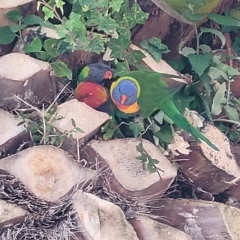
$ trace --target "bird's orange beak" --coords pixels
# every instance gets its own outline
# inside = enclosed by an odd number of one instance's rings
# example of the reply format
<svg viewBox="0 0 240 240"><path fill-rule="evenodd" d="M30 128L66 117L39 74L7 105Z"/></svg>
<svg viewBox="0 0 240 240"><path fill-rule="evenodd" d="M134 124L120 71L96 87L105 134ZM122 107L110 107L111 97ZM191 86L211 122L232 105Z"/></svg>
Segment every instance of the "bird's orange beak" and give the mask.
<svg viewBox="0 0 240 240"><path fill-rule="evenodd" d="M110 79L108 80L112 79L113 75L114 74L110 71L106 71L104 75L104 79Z"/></svg>
<svg viewBox="0 0 240 240"><path fill-rule="evenodd" d="M128 98L126 95L122 94L120 98L120 103L123 105L126 101Z"/></svg>

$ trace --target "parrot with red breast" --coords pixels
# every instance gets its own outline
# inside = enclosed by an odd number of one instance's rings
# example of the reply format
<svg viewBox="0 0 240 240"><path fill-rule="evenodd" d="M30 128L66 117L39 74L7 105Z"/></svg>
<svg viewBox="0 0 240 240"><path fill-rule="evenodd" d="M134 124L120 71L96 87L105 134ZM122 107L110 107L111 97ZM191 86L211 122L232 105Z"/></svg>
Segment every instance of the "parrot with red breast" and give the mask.
<svg viewBox="0 0 240 240"><path fill-rule="evenodd" d="M74 97L78 100L85 103L89 106L99 111L106 112L110 112L113 107L112 103L110 99L109 94L104 85L105 80L110 79L111 79L113 75L112 70L110 67L105 64L95 63L94 64L90 64L84 67L80 73L78 77L77 86L74 92Z"/></svg>

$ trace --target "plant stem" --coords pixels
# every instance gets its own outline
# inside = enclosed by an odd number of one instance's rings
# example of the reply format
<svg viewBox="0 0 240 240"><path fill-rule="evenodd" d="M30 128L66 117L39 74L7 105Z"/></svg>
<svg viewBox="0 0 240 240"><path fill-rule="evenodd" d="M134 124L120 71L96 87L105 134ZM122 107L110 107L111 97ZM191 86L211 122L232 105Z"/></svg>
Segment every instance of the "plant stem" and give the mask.
<svg viewBox="0 0 240 240"><path fill-rule="evenodd" d="M196 54L199 55L199 48L200 44L199 40L200 36L198 32L196 24L194 24L194 28L196 36Z"/></svg>
<svg viewBox="0 0 240 240"><path fill-rule="evenodd" d="M231 123L237 125L239 128L240 126L240 122L234 121L235 120L223 119L216 119L212 121L217 122L222 122Z"/></svg>

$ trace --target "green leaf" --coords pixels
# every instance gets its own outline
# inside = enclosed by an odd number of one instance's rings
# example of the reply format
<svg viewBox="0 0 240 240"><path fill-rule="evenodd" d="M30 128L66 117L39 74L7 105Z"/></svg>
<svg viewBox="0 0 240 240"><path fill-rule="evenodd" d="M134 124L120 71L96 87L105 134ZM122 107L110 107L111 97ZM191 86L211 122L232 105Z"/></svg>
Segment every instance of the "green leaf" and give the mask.
<svg viewBox="0 0 240 240"><path fill-rule="evenodd" d="M192 12L193 11L188 8L183 8L181 12L184 17L188 20L192 22L198 23L199 22L205 17L206 17L206 14L196 14Z"/></svg>
<svg viewBox="0 0 240 240"><path fill-rule="evenodd" d="M228 79L228 77L226 73L222 70L216 67L210 67L208 72L208 76L212 79L220 79L222 76L224 79Z"/></svg>
<svg viewBox="0 0 240 240"><path fill-rule="evenodd" d="M120 11L122 3L125 1L123 0L112 0L109 2L109 6L114 10L112 11L119 12Z"/></svg>
<svg viewBox="0 0 240 240"><path fill-rule="evenodd" d="M117 23L119 23L119 27L117 29L120 35L124 35L125 37L130 38L131 36L131 32L130 30L134 27L136 23L134 19L132 18L131 17L131 16L127 14L123 14L123 15L122 19Z"/></svg>
<svg viewBox="0 0 240 240"><path fill-rule="evenodd" d="M203 73L204 73L205 69L209 67L212 62L212 53L207 52L202 55L190 54L189 53L188 58L192 66L193 70L197 73L200 78Z"/></svg>
<svg viewBox="0 0 240 240"><path fill-rule="evenodd" d="M72 78L72 72L65 63L64 63L60 61L56 61L58 62L51 63L51 66L55 73L57 77L64 77L66 76L70 81Z"/></svg>
<svg viewBox="0 0 240 240"><path fill-rule="evenodd" d="M153 57L156 61L160 61L162 59L162 55L165 53L169 52L168 47L164 44L162 43L160 39L153 37L155 38L150 39L150 41L142 40L141 45L141 47L148 51Z"/></svg>
<svg viewBox="0 0 240 240"><path fill-rule="evenodd" d="M10 43L15 39L16 35L14 32L12 32L9 26L3 26L5 27L0 27L0 44L6 45Z"/></svg>
<svg viewBox="0 0 240 240"><path fill-rule="evenodd" d="M177 71L180 72L187 66L189 65L189 62L185 57L181 56L177 59L167 60L169 61L167 61L169 65Z"/></svg>
<svg viewBox="0 0 240 240"><path fill-rule="evenodd" d="M74 119L72 118L71 117L71 122L73 127L76 128L76 123Z"/></svg>
<svg viewBox="0 0 240 240"><path fill-rule="evenodd" d="M221 49L222 48L225 46L226 42L225 35L224 37L223 33L218 30L210 28L206 28L202 27L200 28L201 32L206 33L210 33L214 34L219 37L222 43Z"/></svg>
<svg viewBox="0 0 240 240"><path fill-rule="evenodd" d="M33 53L40 52L42 48L42 42L40 38L39 37L35 37L32 41L32 42L24 46L23 49L26 53Z"/></svg>
<svg viewBox="0 0 240 240"><path fill-rule="evenodd" d="M54 17L54 12L52 10L45 6L43 6L42 10L44 13L44 20L47 21L49 19L53 19Z"/></svg>
<svg viewBox="0 0 240 240"><path fill-rule="evenodd" d="M12 21L16 21L16 22L20 20L22 18L22 14L20 10L19 9L15 9L15 10L10 11L5 14L5 16L8 20Z"/></svg>
<svg viewBox="0 0 240 240"><path fill-rule="evenodd" d="M114 30L118 27L118 25L114 19L113 19L108 16L105 16L100 18L99 17L97 29L100 31L104 31L105 33L109 33Z"/></svg>
<svg viewBox="0 0 240 240"><path fill-rule="evenodd" d="M129 67L126 61L122 62L118 62L116 66L116 69L114 69L114 77L121 76L123 76L126 72L130 71Z"/></svg>
<svg viewBox="0 0 240 240"><path fill-rule="evenodd" d="M161 142L170 143L171 143L173 139L173 134L174 136L171 126L168 124L164 124L166 125L162 125L160 131L154 133L154 134Z"/></svg>
<svg viewBox="0 0 240 240"><path fill-rule="evenodd" d="M43 46L46 51L50 56L54 58L55 57L59 56L60 55L60 51L58 50L59 40L50 38L50 39L45 40Z"/></svg>
<svg viewBox="0 0 240 240"><path fill-rule="evenodd" d="M112 38L108 43L109 48L112 50L111 57L121 59L121 60L124 59L125 55L125 50L130 46L131 42L129 39L122 35L121 35L117 38L119 39Z"/></svg>
<svg viewBox="0 0 240 240"><path fill-rule="evenodd" d="M85 25L80 18L81 18L81 15L79 14L77 14L73 12L72 11L69 17L69 21L68 19L65 24L66 24L66 26L69 31L73 31L73 29L80 29L83 35L84 34L86 33L86 29Z"/></svg>
<svg viewBox="0 0 240 240"><path fill-rule="evenodd" d="M201 44L200 46L199 44L199 48L203 54L204 53L211 52L211 47L205 44Z"/></svg>
<svg viewBox="0 0 240 240"><path fill-rule="evenodd" d="M64 13L63 8L63 7L65 3L66 2L64 2L61 0L55 0L56 7L59 8L62 14Z"/></svg>
<svg viewBox="0 0 240 240"><path fill-rule="evenodd" d="M45 22L44 21L41 17L34 15L28 15L26 16L22 19L23 23L27 24L28 25L37 25L35 24L40 25L41 25Z"/></svg>
<svg viewBox="0 0 240 240"><path fill-rule="evenodd" d="M190 103L193 101L194 101L195 97L193 96L187 96L184 94L180 92L176 93L173 97L174 104L175 104L178 110L182 113L185 111L185 108L188 108Z"/></svg>
<svg viewBox="0 0 240 240"><path fill-rule="evenodd" d="M156 46L158 49L163 50L168 50L168 47L164 44L162 43L161 39L157 38L158 37L154 37L150 39L149 42L150 43L154 46Z"/></svg>
<svg viewBox="0 0 240 240"><path fill-rule="evenodd" d="M137 138L140 134L143 130L144 132L144 127L141 123L135 122L130 122L129 124L129 128L133 133L135 138Z"/></svg>
<svg viewBox="0 0 240 240"><path fill-rule="evenodd" d="M40 52L36 52L36 56L38 60L39 59L43 61L48 61L50 57L50 56L47 52L43 51L38 51Z"/></svg>
<svg viewBox="0 0 240 240"><path fill-rule="evenodd" d="M156 123L152 122L151 127L149 129L154 133L159 131L160 129L160 128Z"/></svg>
<svg viewBox="0 0 240 240"><path fill-rule="evenodd" d="M20 25L16 24L13 24L9 26L12 32L16 33L16 32L20 31L28 26L25 24Z"/></svg>
<svg viewBox="0 0 240 240"><path fill-rule="evenodd" d="M236 109L228 105L227 105L225 106L224 107L224 111L230 120L236 121L238 122L240 121L239 116L239 114Z"/></svg>
<svg viewBox="0 0 240 240"><path fill-rule="evenodd" d="M99 0L97 1L95 0L93 4L92 3L92 8L107 8L109 3L109 0Z"/></svg>
<svg viewBox="0 0 240 240"><path fill-rule="evenodd" d="M209 75L213 77L213 79L218 78L220 78L216 75L219 75L225 79L228 80L234 76L239 75L240 73L238 70L228 65L229 64L222 63L222 58L219 56L215 56L217 55L213 56L213 67L210 68L211 72L209 72Z"/></svg>
<svg viewBox="0 0 240 240"><path fill-rule="evenodd" d="M155 165L151 163L148 163L147 166L147 170L151 173L155 173L157 170Z"/></svg>
<svg viewBox="0 0 240 240"><path fill-rule="evenodd" d="M148 13L143 12L137 2L135 1L131 8L131 16L134 20L135 18L136 23L140 24L144 24L146 21L148 17Z"/></svg>
<svg viewBox="0 0 240 240"><path fill-rule="evenodd" d="M164 113L161 111L159 111L155 116L154 114L154 118L161 126L163 122Z"/></svg>
<svg viewBox="0 0 240 240"><path fill-rule="evenodd" d="M76 130L81 133L85 133L84 132L81 128L77 127L75 127L75 131Z"/></svg>
<svg viewBox="0 0 240 240"><path fill-rule="evenodd" d="M137 50L133 50L135 51L129 52L126 54L126 59L129 63L130 64L132 65L137 63L141 61L144 57L145 59L145 55L141 52L143 51Z"/></svg>
<svg viewBox="0 0 240 240"><path fill-rule="evenodd" d="M221 25L230 26L240 26L240 21L237 20L237 19L227 16L225 16L213 13L209 13L211 14L208 14L208 17L213 21Z"/></svg>
<svg viewBox="0 0 240 240"><path fill-rule="evenodd" d="M120 13L117 18L115 15L115 18L119 24L119 26L117 30L118 31L120 35L124 35L125 37L130 39L131 35L131 34L130 30L137 24L143 24L147 20L148 14L143 12L136 1L135 2L132 6L130 10L129 8L129 4L126 0L122 5L121 10L122 16Z"/></svg>
<svg viewBox="0 0 240 240"><path fill-rule="evenodd" d="M221 63L217 64L216 63L216 67L220 70L224 72L226 76L222 75L222 78L223 76L226 80L230 80L228 79L234 76L239 75L240 75L240 72L236 69L232 67L227 64Z"/></svg>
<svg viewBox="0 0 240 240"><path fill-rule="evenodd" d="M105 133L103 135L103 139L105 140L109 140L111 137L112 139L112 137L114 134L114 130L112 129L107 129Z"/></svg>
<svg viewBox="0 0 240 240"><path fill-rule="evenodd" d="M181 54L186 57L188 57L189 54L195 54L196 52L196 50L190 47L184 47L178 52Z"/></svg>
<svg viewBox="0 0 240 240"><path fill-rule="evenodd" d="M96 37L93 38L95 39L91 39L88 45L88 48L90 52L94 52L98 54L99 54L105 51L105 46L104 48L105 40L106 39L102 39L100 36L96 36Z"/></svg>
<svg viewBox="0 0 240 240"><path fill-rule="evenodd" d="M219 115L222 111L222 104L225 103L226 103L225 93L226 91L226 83L224 82L219 88L215 95L213 99L212 108L211 112L212 112L213 115Z"/></svg>

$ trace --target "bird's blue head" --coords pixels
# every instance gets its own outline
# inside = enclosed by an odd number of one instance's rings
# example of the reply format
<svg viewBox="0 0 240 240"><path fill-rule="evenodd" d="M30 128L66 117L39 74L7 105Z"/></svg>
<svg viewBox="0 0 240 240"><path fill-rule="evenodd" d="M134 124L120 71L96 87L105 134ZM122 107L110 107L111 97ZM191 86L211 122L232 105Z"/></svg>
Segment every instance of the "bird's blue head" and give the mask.
<svg viewBox="0 0 240 240"><path fill-rule="evenodd" d="M91 82L103 85L105 80L110 79L112 78L113 74L112 70L108 65L99 63L94 63L88 65L83 68L78 77L78 83L83 82L81 81Z"/></svg>
<svg viewBox="0 0 240 240"><path fill-rule="evenodd" d="M134 104L137 100L139 95L139 90L140 92L139 86L136 80L132 78L124 77L122 78L120 78L117 82L113 83L113 85L111 91L111 97L113 98L114 102L116 102L123 105L130 105Z"/></svg>

